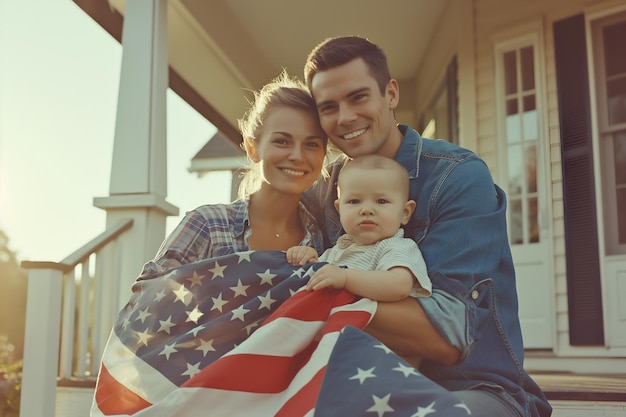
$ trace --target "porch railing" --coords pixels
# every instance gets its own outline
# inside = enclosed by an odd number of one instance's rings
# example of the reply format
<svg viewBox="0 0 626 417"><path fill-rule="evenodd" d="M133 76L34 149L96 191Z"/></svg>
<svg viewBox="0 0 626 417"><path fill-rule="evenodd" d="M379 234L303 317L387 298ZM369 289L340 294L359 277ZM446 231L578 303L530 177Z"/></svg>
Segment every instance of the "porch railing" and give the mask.
<svg viewBox="0 0 626 417"><path fill-rule="evenodd" d="M22 262L22 266L29 270L24 355L20 412L20 417L49 417L54 414L57 385L73 385L94 386L103 350L119 309L119 267L122 254L120 242L125 232L132 227L133 220L127 220L108 229L60 262Z"/></svg>

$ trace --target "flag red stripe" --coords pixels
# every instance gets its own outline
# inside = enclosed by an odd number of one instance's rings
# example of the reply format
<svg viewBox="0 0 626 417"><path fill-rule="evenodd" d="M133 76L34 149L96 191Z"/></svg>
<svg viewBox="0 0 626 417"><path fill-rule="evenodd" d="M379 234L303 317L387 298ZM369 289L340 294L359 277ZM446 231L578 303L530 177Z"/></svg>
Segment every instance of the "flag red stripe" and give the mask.
<svg viewBox="0 0 626 417"><path fill-rule="evenodd" d="M121 383L111 376L105 366L101 366L98 378L98 386L95 395L95 399L101 412L105 415L133 414L141 410L150 406L151 404L127 388Z"/></svg>
<svg viewBox="0 0 626 417"><path fill-rule="evenodd" d="M360 329L364 328L372 317L371 313L367 311L361 311L353 310L351 311L337 311L332 313L324 329L324 333L328 333L341 330L345 325L351 325Z"/></svg>
<svg viewBox="0 0 626 417"><path fill-rule="evenodd" d="M287 357L245 354L237 354L224 357L205 368L182 386L187 387L199 387L258 393L278 393L287 389L293 378L307 361L317 346L317 343L312 343L296 355Z"/></svg>
<svg viewBox="0 0 626 417"><path fill-rule="evenodd" d="M310 410L314 408L316 403L318 394L325 374L326 367L325 366L319 370L303 388L290 398L276 414L275 417L284 417L303 416Z"/></svg>
<svg viewBox="0 0 626 417"><path fill-rule="evenodd" d="M328 317L329 312L332 308L342 306L354 302L358 297L344 290L323 289L318 291L299 291L287 300L277 311L267 318L264 324L269 323L278 318L287 317L297 320L306 321L325 321Z"/></svg>

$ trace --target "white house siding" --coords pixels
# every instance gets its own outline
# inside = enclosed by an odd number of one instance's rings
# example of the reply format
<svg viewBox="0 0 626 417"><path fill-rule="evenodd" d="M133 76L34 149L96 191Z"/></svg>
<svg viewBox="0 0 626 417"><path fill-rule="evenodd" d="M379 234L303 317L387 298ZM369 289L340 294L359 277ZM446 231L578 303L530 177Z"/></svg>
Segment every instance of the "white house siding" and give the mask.
<svg viewBox="0 0 626 417"><path fill-rule="evenodd" d="M475 8L476 61L478 132L478 152L489 164L497 180L499 158L493 151L499 142L494 133L493 113L495 115L494 100L494 59L493 46L494 40L504 37L524 35L528 27L536 26L541 28L543 39L542 50L544 62L544 70L538 77L543 77L545 92L545 112L544 117L547 123L549 168L547 172L551 196L551 221L552 265L554 283L555 327L556 331L554 353L562 357L607 356L605 348L575 348L570 346L569 335L568 303L565 249L565 236L559 116L553 33L553 23L561 19L588 11L614 7L624 1L529 0L526 1L474 0Z"/></svg>
<svg viewBox="0 0 626 417"><path fill-rule="evenodd" d="M553 35L553 22L578 14L624 4L624 0L591 1L587 0L458 0L453 2L442 18L438 32L434 37L428 52L415 80L410 84L414 89L412 98L415 114L419 115L435 93L435 86L440 85L442 73L455 53L458 59L460 131L460 144L475 151L486 161L497 183L502 161L498 156L498 144L495 101L495 75L494 46L495 42L527 34L529 30L541 31L541 43L540 47L544 68L538 75L543 83L544 127L548 145L544 147L548 194L551 204L549 210L550 219L551 265L554 293L554 339L553 354L543 354L547 358L604 356L603 348L573 348L569 342L569 331L565 247L565 238L561 159L560 133ZM541 362L544 367L548 362Z"/></svg>

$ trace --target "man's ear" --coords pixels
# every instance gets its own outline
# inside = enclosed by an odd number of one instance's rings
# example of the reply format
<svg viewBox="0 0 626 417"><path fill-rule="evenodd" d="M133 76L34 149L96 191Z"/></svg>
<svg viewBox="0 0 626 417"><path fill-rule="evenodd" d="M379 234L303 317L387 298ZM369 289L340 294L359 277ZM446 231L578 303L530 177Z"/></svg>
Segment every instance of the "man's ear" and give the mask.
<svg viewBox="0 0 626 417"><path fill-rule="evenodd" d="M389 108L392 110L396 109L399 103L399 85L396 79L391 78L386 87L386 97L388 101Z"/></svg>
<svg viewBox="0 0 626 417"><path fill-rule="evenodd" d="M408 200L405 204L403 209L402 224L402 225L406 225L409 221L414 211L416 206L416 202L413 200Z"/></svg>
<svg viewBox="0 0 626 417"><path fill-rule="evenodd" d="M340 210L339 198L334 201L334 205L337 211L339 212Z"/></svg>
<svg viewBox="0 0 626 417"><path fill-rule="evenodd" d="M244 137L243 142L244 148L248 156L254 163L258 163L260 160L257 154L254 139Z"/></svg>

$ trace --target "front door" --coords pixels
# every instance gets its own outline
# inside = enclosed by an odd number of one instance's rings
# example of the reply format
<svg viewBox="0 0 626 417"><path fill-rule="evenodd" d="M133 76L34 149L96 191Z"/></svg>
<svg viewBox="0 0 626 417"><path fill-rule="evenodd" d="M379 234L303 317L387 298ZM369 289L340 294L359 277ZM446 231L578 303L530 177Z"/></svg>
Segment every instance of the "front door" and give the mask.
<svg viewBox="0 0 626 417"><path fill-rule="evenodd" d="M543 129L543 117L540 92L541 86L537 76L539 72L538 35L534 34L496 45L496 58L499 65L496 90L498 94L497 107L501 173L499 181L507 193L508 201L507 211L510 243L516 270L519 310L525 348L544 349L552 347L554 337L553 280L550 265L551 249L549 231L548 188L545 165L546 136Z"/></svg>

